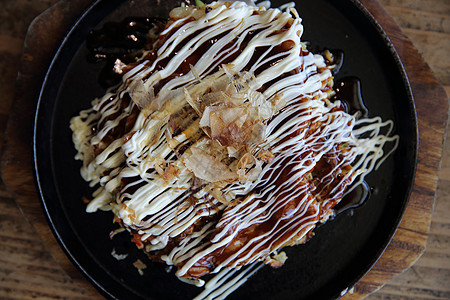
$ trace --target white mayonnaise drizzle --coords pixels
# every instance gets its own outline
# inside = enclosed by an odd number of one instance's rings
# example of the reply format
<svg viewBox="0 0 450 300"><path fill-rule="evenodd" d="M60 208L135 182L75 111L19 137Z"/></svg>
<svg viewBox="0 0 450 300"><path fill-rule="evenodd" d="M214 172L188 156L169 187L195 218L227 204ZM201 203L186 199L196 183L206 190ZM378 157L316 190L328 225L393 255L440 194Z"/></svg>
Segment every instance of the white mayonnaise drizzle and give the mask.
<svg viewBox="0 0 450 300"><path fill-rule="evenodd" d="M170 241L206 217L217 215L217 219L189 232L181 242L160 258L168 264L178 266L177 277L189 277L189 270L204 258L239 241L238 233L279 216L267 230L247 241L214 267L213 273L221 271L217 278L209 282L197 299L222 299L245 281L259 266L252 266L232 279L233 274L228 271L263 259L281 247L302 242L318 221L326 219L330 212L321 210L328 202L341 200L347 183L354 182L347 190L351 189L386 158L383 148L388 141L397 145L398 136L391 136L393 123L379 118L359 119L338 109L341 105L339 101L329 102L332 75L322 56L306 52L300 38L304 29L292 4L287 4L281 9L271 9L267 3L257 7L237 1L230 3L211 3L209 12L187 6L183 15L160 33L168 37L156 49L156 59L142 58L134 68L124 74L122 83L92 103L92 107L70 120L74 143L78 153L75 158L83 161L81 176L93 186L99 186L87 208L88 212L110 208L127 229L139 234L147 252L164 249ZM240 107L257 112L257 120L264 128L263 141L248 143L248 151L255 160L252 180L237 180L220 184L204 182L194 193L192 187L195 178L192 169L186 167L192 147L210 154L211 141L200 114L216 110L217 106L200 109L191 103L210 93L225 93L236 77L247 85ZM306 180L321 159L341 154L339 145L346 145L345 154L332 171L322 177L324 184L322 191L334 184L327 198L318 200L312 193L319 196L321 191L313 191ZM107 141L107 137L120 128L136 110L138 115L132 129L121 134L114 141ZM181 65L194 55L199 55L185 74L174 76ZM176 133L171 126L173 120L184 124L181 132ZM332 176L350 166L336 184ZM274 158L264 163L261 156L268 150ZM219 151L215 158L226 162L230 157ZM297 198L296 205L284 213L283 208ZM175 176L164 177L169 167L177 171ZM233 160L227 164L230 169L236 168L238 160ZM290 46L274 52L277 46L286 44ZM190 109L193 113L188 117L180 113ZM218 185L221 197L214 193Z"/></svg>

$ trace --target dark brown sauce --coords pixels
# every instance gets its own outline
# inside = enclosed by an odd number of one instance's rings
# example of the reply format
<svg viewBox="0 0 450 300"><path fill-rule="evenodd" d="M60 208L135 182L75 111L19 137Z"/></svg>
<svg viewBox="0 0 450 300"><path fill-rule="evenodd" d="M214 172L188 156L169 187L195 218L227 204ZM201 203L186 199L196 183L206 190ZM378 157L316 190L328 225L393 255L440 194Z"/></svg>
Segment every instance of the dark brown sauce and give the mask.
<svg viewBox="0 0 450 300"><path fill-rule="evenodd" d="M359 79L355 77L345 77L335 82L334 87L336 93L331 100L341 100L344 104L346 112L352 115L357 114L357 118L364 117L368 117L368 110L364 104L362 97L361 88L361 83Z"/></svg>
<svg viewBox="0 0 450 300"><path fill-rule="evenodd" d="M160 27L164 19L159 18L129 17L119 22L109 22L104 24L100 29L91 31L87 37L88 61L93 62L104 62L104 65L99 75L98 82L102 87L107 88L115 85L119 83L122 76L114 71L115 60L119 59L126 64L136 61L138 57L142 54L142 50L148 48L152 42L149 38L148 34L150 30L156 27Z"/></svg>
<svg viewBox="0 0 450 300"><path fill-rule="evenodd" d="M356 118L367 117L368 115L368 110L364 103L362 96L361 83L357 77L345 77L335 81L334 86L335 94L331 100L334 101L339 100L342 102L345 112L355 116L356 113ZM335 213L338 214L347 210L361 206L370 195L370 189L366 182L362 182L359 186L355 187L350 193L346 194L338 204L334 208ZM324 56L326 60L327 64L336 66L331 70L334 76L339 72L342 67L344 60L344 52L341 50L334 49L329 51L332 53L333 61L327 61L325 54ZM321 52L324 54L325 51Z"/></svg>
<svg viewBox="0 0 450 300"><path fill-rule="evenodd" d="M367 200L370 195L370 189L368 185L364 180L361 184L354 188L351 192L344 196L340 202L334 207L335 214L338 214L342 212L346 211L350 209L356 208L360 206Z"/></svg>
<svg viewBox="0 0 450 300"><path fill-rule="evenodd" d="M334 88L336 93L332 100L342 100L346 112L352 115L357 114L357 118L366 117L368 116L368 110L363 101L361 87L361 83L359 79L355 77L345 77L335 82ZM361 206L370 195L369 187L365 181L346 195L345 195L338 205L336 205L334 209L336 214L338 214L349 209Z"/></svg>
<svg viewBox="0 0 450 300"><path fill-rule="evenodd" d="M334 49L332 50L328 50L333 54L334 60L333 64L334 62L335 67L331 70L333 75L337 75L342 67L344 60L344 53L342 50Z"/></svg>

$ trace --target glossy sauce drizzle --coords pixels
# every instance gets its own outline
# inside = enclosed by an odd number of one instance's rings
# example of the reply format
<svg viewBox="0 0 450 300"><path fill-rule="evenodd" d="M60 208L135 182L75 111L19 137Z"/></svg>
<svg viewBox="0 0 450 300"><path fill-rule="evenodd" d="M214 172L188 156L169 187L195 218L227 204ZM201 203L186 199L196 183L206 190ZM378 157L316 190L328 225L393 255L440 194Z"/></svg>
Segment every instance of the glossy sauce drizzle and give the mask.
<svg viewBox="0 0 450 300"><path fill-rule="evenodd" d="M361 81L356 77L346 77L335 81L334 87L336 93L331 100L340 100L343 102L346 112L350 114L357 114L357 118L364 118L368 117L368 110L363 101L361 86ZM347 210L356 208L362 205L368 198L370 194L370 190L368 185L364 180L364 182L345 195L342 199L334 208L335 213L338 214ZM334 52L335 57L340 57L335 64L339 66L337 71L342 67L343 52L339 50L337 56Z"/></svg>
<svg viewBox="0 0 450 300"><path fill-rule="evenodd" d="M99 29L91 31L88 35L86 45L88 49L88 61L93 62L105 62L98 78L98 82L102 87L107 88L119 83L123 76L114 71L114 66L117 58L125 64L133 63L139 58L152 41L149 35L149 30L156 29L161 26L165 20L161 18L129 17L119 22L110 22L106 23Z"/></svg>

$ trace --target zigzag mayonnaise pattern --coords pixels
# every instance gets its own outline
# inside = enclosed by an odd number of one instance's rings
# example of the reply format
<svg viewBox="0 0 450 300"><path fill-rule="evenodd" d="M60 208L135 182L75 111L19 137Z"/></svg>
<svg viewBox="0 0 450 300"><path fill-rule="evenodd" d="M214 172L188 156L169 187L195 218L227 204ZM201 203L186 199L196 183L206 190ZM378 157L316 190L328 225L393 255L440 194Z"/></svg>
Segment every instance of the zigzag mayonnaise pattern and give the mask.
<svg viewBox="0 0 450 300"><path fill-rule="evenodd" d="M309 53L300 38L304 29L296 11L288 5L285 11L234 2L209 4L207 8L181 7L172 11L170 20L151 51L146 52L137 63L124 67L123 82L100 99L93 100L93 106L72 119L73 140L78 152L76 158L83 161L81 176L93 186L99 186L87 208L88 213L103 209L111 209L124 226L136 237L151 256L178 267L177 276L197 279L204 274L218 271L223 267L234 268L261 260L271 264L270 255L282 247L306 241L318 221L325 221L347 190L359 182L387 156L382 150L386 142L398 142L398 136L391 137L392 122L382 122L380 118L360 119L345 112L340 101L329 102L332 93L332 74L323 57Z"/></svg>

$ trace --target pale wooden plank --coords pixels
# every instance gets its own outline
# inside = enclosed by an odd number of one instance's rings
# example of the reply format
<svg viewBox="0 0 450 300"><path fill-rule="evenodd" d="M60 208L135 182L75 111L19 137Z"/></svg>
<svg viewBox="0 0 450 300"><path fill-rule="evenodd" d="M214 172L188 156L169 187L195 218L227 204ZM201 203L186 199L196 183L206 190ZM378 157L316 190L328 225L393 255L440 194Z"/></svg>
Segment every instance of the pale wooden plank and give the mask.
<svg viewBox="0 0 450 300"><path fill-rule="evenodd" d="M438 192L440 193L444 193L450 189L449 182L450 184L450 139L447 134L447 138L444 144L444 148L442 156L441 168L439 174L440 181L438 187ZM446 91L449 96L450 92L450 85L446 86L445 87ZM449 126L447 126L447 131L448 133L449 127ZM449 195L447 194L446 196L448 200ZM450 101L450 96L449 98L449 103Z"/></svg>
<svg viewBox="0 0 450 300"><path fill-rule="evenodd" d="M404 272L399 276L395 278L396 280L391 281L389 285L396 287L401 287L406 286L410 288L419 289L431 289L435 291L446 292L450 292L450 285L448 284L450 281L450 270L446 269L438 268L423 267L415 265Z"/></svg>
<svg viewBox="0 0 450 300"><path fill-rule="evenodd" d="M33 250L29 248L22 249L14 245L9 246L1 245L0 248L0 278L0 295L7 293L8 288L12 288L16 283L18 287L22 286L26 289L29 288L33 291L37 291L41 290L45 292L49 292L48 287L51 286L55 293L66 297L70 297L80 294L84 294L83 290L72 282L72 280L63 272L58 264L55 264L53 259L48 253L46 249L37 245L38 250ZM4 243L10 242L7 238Z"/></svg>
<svg viewBox="0 0 450 300"><path fill-rule="evenodd" d="M409 297L404 296L392 295L385 292L377 292L376 294L372 295L366 299L375 300L423 300L426 299L422 297L418 297L408 296Z"/></svg>
<svg viewBox="0 0 450 300"><path fill-rule="evenodd" d="M446 254L450 253L450 236L446 236L440 235L430 234L428 238L427 245L427 252L433 253Z"/></svg>
<svg viewBox="0 0 450 300"><path fill-rule="evenodd" d="M400 7L390 6L384 6L390 15L394 17L396 21L402 28L406 28L427 31L439 32L444 33L450 33L450 15L442 14L441 12L437 13L432 13L420 10L413 9Z"/></svg>
<svg viewBox="0 0 450 300"><path fill-rule="evenodd" d="M432 253L428 251L426 251L423 255L418 261L414 266L427 267L438 269L450 269L450 254L448 253Z"/></svg>
<svg viewBox="0 0 450 300"><path fill-rule="evenodd" d="M435 32L427 32L419 30L405 28L404 31L417 48L443 85L450 85L450 59L447 59L448 53L450 53L450 34Z"/></svg>
<svg viewBox="0 0 450 300"><path fill-rule="evenodd" d="M450 184L450 180L444 179L442 178L439 183L435 205L432 217L433 222L450 223L450 219L448 215L450 211L450 190L449 188Z"/></svg>
<svg viewBox="0 0 450 300"><path fill-rule="evenodd" d="M18 273L24 272L31 276L41 276L47 278L48 275L52 279L59 280L66 279L61 271L58 265L53 264L49 263L45 263L45 261L52 262L52 259L43 259L44 263L43 262L35 263L36 264L30 263L24 263L16 264L16 262L8 259L0 258L0 261L3 265L1 270L0 268L0 274L8 275L14 272L20 272ZM61 276L62 273L64 276Z"/></svg>
<svg viewBox="0 0 450 300"><path fill-rule="evenodd" d="M36 249L31 248L31 246L27 246L28 241L24 240L20 240L20 242L15 241L9 238L5 238L4 242L0 243L0 254L4 256L1 257L7 257L7 260L10 261L16 262L30 266L50 265L53 261L47 250L43 246L36 243L31 243ZM2 265L2 269L3 267L6 265Z"/></svg>
<svg viewBox="0 0 450 300"><path fill-rule="evenodd" d="M91 299L80 290L74 290L70 288L66 287L62 289L55 288L51 285L47 284L41 285L30 283L25 284L19 280L17 280L8 278L0 282L0 289L4 287L4 292L2 296L11 298L12 299L84 299Z"/></svg>
<svg viewBox="0 0 450 300"><path fill-rule="evenodd" d="M88 299L84 290L77 286L53 259L34 230L24 217L17 207L16 203L12 199L4 198L0 198L0 299Z"/></svg>
<svg viewBox="0 0 450 300"><path fill-rule="evenodd" d="M0 287L12 287L13 283L21 284L26 287L27 286L33 286L40 290L47 291L47 286L50 281L52 282L51 288L56 291L63 292L67 297L76 295L83 294L83 290L75 285L69 285L67 284L70 279L67 275L57 272L53 274L52 273L38 274L31 272L27 269L23 270L19 269L6 270L8 275L3 277L2 281L0 283ZM24 271L27 275L25 279L23 275Z"/></svg>
<svg viewBox="0 0 450 300"><path fill-rule="evenodd" d="M446 14L450 14L450 1L444 0L378 0L384 6L391 6L407 8L419 11L424 11L433 13Z"/></svg>
<svg viewBox="0 0 450 300"><path fill-rule="evenodd" d="M435 221L431 223L430 233L435 235L450 236L450 223L444 223L436 221Z"/></svg>
<svg viewBox="0 0 450 300"><path fill-rule="evenodd" d="M400 300L423 299L439 299L441 300L446 299L450 299L450 292L444 291L437 291L429 288L425 289L417 288L413 288L405 286L398 286L386 285L383 289L378 292L378 294L372 295L366 299L392 299L392 300L396 299ZM382 298L372 298L380 296Z"/></svg>

